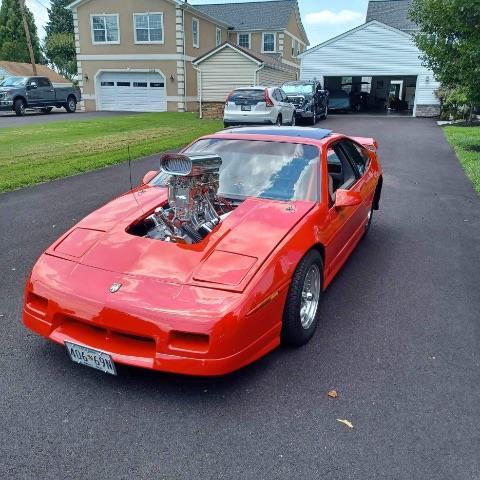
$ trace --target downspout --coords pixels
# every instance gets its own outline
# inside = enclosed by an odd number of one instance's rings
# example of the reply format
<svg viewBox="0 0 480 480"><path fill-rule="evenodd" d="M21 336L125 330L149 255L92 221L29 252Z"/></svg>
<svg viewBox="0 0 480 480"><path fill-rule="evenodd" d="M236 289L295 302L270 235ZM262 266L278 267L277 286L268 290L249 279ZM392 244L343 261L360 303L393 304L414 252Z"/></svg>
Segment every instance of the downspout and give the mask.
<svg viewBox="0 0 480 480"><path fill-rule="evenodd" d="M185 19L185 11L182 7L182 18L183 40L183 54L184 76L184 92L183 96L184 110L185 112L189 111L187 109L186 95L187 87L187 78L186 57L186 40Z"/></svg>
<svg viewBox="0 0 480 480"><path fill-rule="evenodd" d="M203 88L203 79L201 70L192 63L192 67L197 71L197 73L199 80L197 87L198 91L199 109L199 118L202 119L203 117L203 107L202 102L203 96L202 98Z"/></svg>
<svg viewBox="0 0 480 480"><path fill-rule="evenodd" d="M265 64L263 63L255 70L254 77L254 85L252 86L257 86L257 85L259 82L258 74L260 70L264 68ZM257 79L258 77L258 81L257 83Z"/></svg>

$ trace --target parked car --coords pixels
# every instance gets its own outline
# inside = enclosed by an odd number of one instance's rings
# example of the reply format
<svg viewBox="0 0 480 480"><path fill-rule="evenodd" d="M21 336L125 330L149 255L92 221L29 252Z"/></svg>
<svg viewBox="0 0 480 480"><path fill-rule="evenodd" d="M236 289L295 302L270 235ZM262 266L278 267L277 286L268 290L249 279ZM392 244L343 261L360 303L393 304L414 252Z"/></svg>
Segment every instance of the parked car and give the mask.
<svg viewBox="0 0 480 480"><path fill-rule="evenodd" d="M15 76L4 79L0 84L0 111L13 111L19 116L24 115L27 109L34 109L42 111L44 113L50 113L53 107L64 107L68 113L75 113L77 104L80 100L80 90L75 86L54 87L51 82L47 77L34 77Z"/></svg>
<svg viewBox="0 0 480 480"><path fill-rule="evenodd" d="M295 106L296 116L297 120L309 120L314 126L319 118L326 119L328 114L328 92L322 88L322 85L317 81L291 81L283 84L282 89L286 94L289 102Z"/></svg>
<svg viewBox="0 0 480 480"><path fill-rule="evenodd" d="M376 143L372 138L350 137L323 129L266 126L234 128L201 138L180 152L160 156L160 171L148 172L140 186L108 203L82 220L57 240L40 256L26 284L23 323L36 333L65 346L73 361L114 374L117 363L164 371L195 375L218 375L233 371L261 357L283 342L300 346L311 339L319 321L322 294L360 240L370 229L373 211L379 207L382 184L382 170L376 155Z"/></svg>
<svg viewBox="0 0 480 480"><path fill-rule="evenodd" d="M343 90L334 90L329 92L329 96L328 107L330 111L342 111L346 112L351 110L351 100L349 94Z"/></svg>
<svg viewBox="0 0 480 480"><path fill-rule="evenodd" d="M237 125L252 124L295 125L294 106L288 100L286 95L283 90L277 87L244 87L235 89L231 92L226 100L224 112L224 126L227 127Z"/></svg>

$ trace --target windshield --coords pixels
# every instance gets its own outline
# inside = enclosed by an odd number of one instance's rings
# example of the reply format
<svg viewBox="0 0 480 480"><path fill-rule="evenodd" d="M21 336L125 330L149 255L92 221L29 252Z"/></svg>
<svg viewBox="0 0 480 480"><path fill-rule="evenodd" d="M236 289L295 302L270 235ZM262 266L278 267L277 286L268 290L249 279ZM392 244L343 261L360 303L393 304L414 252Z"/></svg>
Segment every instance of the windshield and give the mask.
<svg viewBox="0 0 480 480"><path fill-rule="evenodd" d="M0 82L0 86L5 87L16 87L23 86L25 83L26 79L23 77L9 77Z"/></svg>
<svg viewBox="0 0 480 480"><path fill-rule="evenodd" d="M282 88L286 94L307 94L312 95L313 93L313 86L310 84L283 84Z"/></svg>
<svg viewBox="0 0 480 480"><path fill-rule="evenodd" d="M219 195L226 198L242 199L248 197L254 197L288 201L293 200L305 200L315 202L319 200L319 151L317 147L309 145L290 143L244 140L214 139L200 139L182 153L199 153L218 154L222 159L222 164L220 168ZM161 173L151 183L157 186L166 186L169 175Z"/></svg>

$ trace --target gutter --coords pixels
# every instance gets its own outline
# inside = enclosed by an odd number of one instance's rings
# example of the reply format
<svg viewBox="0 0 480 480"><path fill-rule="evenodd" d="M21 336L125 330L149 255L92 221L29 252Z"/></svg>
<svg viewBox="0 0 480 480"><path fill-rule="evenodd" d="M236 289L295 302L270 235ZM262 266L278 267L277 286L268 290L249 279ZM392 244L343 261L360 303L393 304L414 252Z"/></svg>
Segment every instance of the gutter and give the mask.
<svg viewBox="0 0 480 480"><path fill-rule="evenodd" d="M203 99L202 94L203 84L203 80L202 71L196 66L192 63L192 67L197 71L197 73L199 80L197 87L198 92L199 110L199 118L202 119L203 117Z"/></svg>

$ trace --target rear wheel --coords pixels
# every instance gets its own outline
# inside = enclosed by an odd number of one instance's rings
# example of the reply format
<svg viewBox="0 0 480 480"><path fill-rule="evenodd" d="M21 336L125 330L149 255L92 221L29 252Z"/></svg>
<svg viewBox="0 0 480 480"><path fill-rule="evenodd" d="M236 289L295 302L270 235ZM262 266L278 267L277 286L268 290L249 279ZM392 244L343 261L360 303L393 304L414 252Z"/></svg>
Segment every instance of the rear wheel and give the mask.
<svg viewBox="0 0 480 480"><path fill-rule="evenodd" d="M47 114L51 112L53 108L54 107L44 107L46 108L42 108L41 111L42 113Z"/></svg>
<svg viewBox="0 0 480 480"><path fill-rule="evenodd" d="M311 119L313 127L315 124L316 126L317 120L317 115L316 108L314 107L312 119Z"/></svg>
<svg viewBox="0 0 480 480"><path fill-rule="evenodd" d="M276 120L275 125L278 126L282 126L282 119L281 115L279 115Z"/></svg>
<svg viewBox="0 0 480 480"><path fill-rule="evenodd" d="M315 250L310 250L303 258L298 265L293 276L290 286L284 310L282 329L282 341L291 345L300 346L307 343L312 337L317 327L319 316L319 306L321 294L323 265L320 253Z"/></svg>
<svg viewBox="0 0 480 480"><path fill-rule="evenodd" d="M14 103L14 110L17 116L21 116L25 115L26 108L26 104L24 100L20 98L18 99L16 99Z"/></svg>
<svg viewBox="0 0 480 480"><path fill-rule="evenodd" d="M370 209L368 214L367 219L365 226L364 235L363 234L364 238L368 233L371 227L372 220L373 216L373 202L372 205Z"/></svg>
<svg viewBox="0 0 480 480"><path fill-rule="evenodd" d="M69 98L68 96L67 102L65 106L66 111L69 113L73 113L76 111L76 107L77 103L75 97L71 96Z"/></svg>

